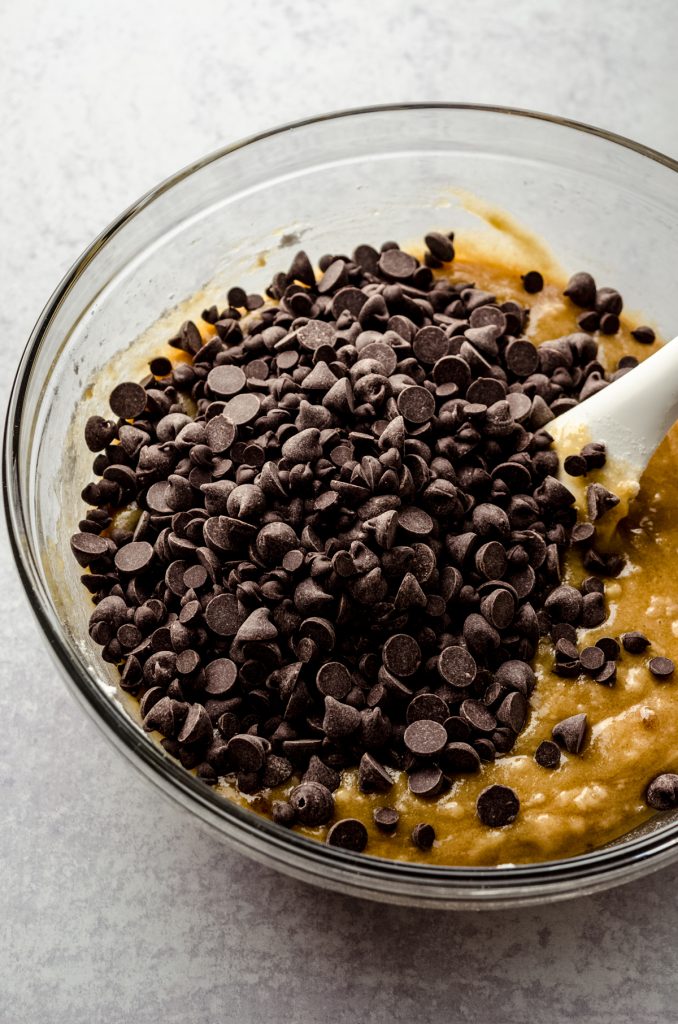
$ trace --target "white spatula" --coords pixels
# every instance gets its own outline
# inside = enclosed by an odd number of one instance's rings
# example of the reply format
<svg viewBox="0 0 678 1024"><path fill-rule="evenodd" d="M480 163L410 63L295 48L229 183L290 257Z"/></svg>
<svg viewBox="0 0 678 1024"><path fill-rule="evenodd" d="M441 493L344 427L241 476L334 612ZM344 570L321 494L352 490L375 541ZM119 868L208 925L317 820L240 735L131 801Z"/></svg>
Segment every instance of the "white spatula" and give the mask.
<svg viewBox="0 0 678 1024"><path fill-rule="evenodd" d="M620 503L605 520L606 533L627 514L629 503L638 492L641 477L652 455L678 417L678 337L627 373L580 404L569 410L547 425L562 464L566 456L578 453L585 443L602 442L606 445L608 460L604 469L596 474L596 478L620 497ZM586 479L569 477L561 468L561 480L576 494L580 503Z"/></svg>

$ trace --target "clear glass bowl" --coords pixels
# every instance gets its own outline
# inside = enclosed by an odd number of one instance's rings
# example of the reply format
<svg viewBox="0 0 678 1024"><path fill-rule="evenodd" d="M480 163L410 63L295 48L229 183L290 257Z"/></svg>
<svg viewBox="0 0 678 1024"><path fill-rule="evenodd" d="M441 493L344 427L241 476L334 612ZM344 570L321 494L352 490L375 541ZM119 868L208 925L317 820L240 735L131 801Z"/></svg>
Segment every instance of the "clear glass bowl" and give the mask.
<svg viewBox="0 0 678 1024"><path fill-rule="evenodd" d="M14 554L30 602L69 688L119 750L169 797L243 853L309 882L374 899L436 907L493 907L531 903L595 891L638 876L678 857L678 821L667 816L597 852L563 860L516 867L462 868L406 864L348 853L307 840L223 799L175 763L145 735L116 695L116 672L102 662L87 633L88 606L67 541L82 514L79 493L90 471L91 454L72 441L88 414L103 409L117 366L143 375L147 355L168 333L168 324L152 329L176 304L203 289L220 296L235 281L257 291L290 260L286 246L300 243L312 254L351 250L359 241L416 240L431 228L469 228L475 220L462 206L457 189L468 190L508 212L550 244L568 272L583 266L624 292L627 307L645 310L665 336L671 337L678 322L678 288L674 285L678 228L678 165L659 153L588 127L522 111L444 105L357 110L284 127L215 153L167 180L128 210L95 241L65 277L39 319L21 361L9 407L5 444L5 499Z"/></svg>

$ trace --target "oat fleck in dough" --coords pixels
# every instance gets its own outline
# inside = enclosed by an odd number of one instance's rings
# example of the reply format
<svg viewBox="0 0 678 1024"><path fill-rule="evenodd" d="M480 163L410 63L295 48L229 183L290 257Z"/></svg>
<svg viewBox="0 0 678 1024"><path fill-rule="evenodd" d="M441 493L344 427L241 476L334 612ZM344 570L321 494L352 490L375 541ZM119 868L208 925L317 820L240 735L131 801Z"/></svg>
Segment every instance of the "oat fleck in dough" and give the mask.
<svg viewBox="0 0 678 1024"><path fill-rule="evenodd" d="M205 782L287 827L354 852L441 864L484 865L538 861L588 851L678 803L678 701L672 655L678 628L675 575L678 434L670 433L645 473L639 498L607 547L597 542L597 530L617 498L595 478L606 453L594 440L568 459L562 479L547 434L549 420L635 365L656 345L653 329L626 323L620 294L579 272L566 285L537 268L458 258L452 234L430 232L422 261L389 242L379 251L362 244L350 257L321 256L318 274L303 252L273 281L267 299L231 287L226 308L205 309L201 328L188 321L152 363L150 380L118 383L110 398L117 421L91 416L85 434L97 478L82 491L90 509L71 545L96 604L89 628L105 659L120 666L122 689L138 698L145 728ZM585 486L589 516L577 523L567 477Z"/></svg>

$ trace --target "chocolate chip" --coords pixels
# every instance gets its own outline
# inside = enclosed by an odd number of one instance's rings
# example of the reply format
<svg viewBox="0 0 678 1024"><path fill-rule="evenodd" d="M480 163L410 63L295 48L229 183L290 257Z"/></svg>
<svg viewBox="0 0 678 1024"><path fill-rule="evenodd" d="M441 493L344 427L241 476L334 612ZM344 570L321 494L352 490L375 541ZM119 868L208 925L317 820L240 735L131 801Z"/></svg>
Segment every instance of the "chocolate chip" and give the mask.
<svg viewBox="0 0 678 1024"><path fill-rule="evenodd" d="M147 400L147 393L141 385L133 382L123 382L115 387L109 396L109 403L114 414L122 419L132 419L141 415L145 411Z"/></svg>
<svg viewBox="0 0 678 1024"><path fill-rule="evenodd" d="M508 825L515 821L520 809L520 802L514 791L509 787L501 785L493 785L483 790L477 799L476 808L479 819L485 825L492 828L503 827Z"/></svg>
<svg viewBox="0 0 678 1024"><path fill-rule="evenodd" d="M534 294L543 290L544 284L543 276L537 271L530 271L521 276L524 290L529 294Z"/></svg>
<svg viewBox="0 0 678 1024"><path fill-rule="evenodd" d="M445 770L451 773L474 773L480 771L481 764L478 752L468 743L461 741L455 741L447 744L441 756Z"/></svg>
<svg viewBox="0 0 678 1024"><path fill-rule="evenodd" d="M320 280L317 285L317 290L320 295L327 294L344 286L347 281L346 263L340 259L336 259L326 268Z"/></svg>
<svg viewBox="0 0 678 1024"><path fill-rule="evenodd" d="M507 366L514 375L520 378L527 378L536 371L539 364L539 357L537 349L532 343L525 339L519 339L510 343L506 349L505 356Z"/></svg>
<svg viewBox="0 0 678 1024"><path fill-rule="evenodd" d="M664 811L675 808L678 804L678 775L673 773L662 773L654 778L648 785L645 795L645 799L649 807L655 810Z"/></svg>
<svg viewBox="0 0 678 1024"><path fill-rule="evenodd" d="M516 660L510 660L505 662L496 670L494 678L499 684L519 691L527 698L533 691L536 681L535 673L527 663Z"/></svg>
<svg viewBox="0 0 678 1024"><path fill-rule="evenodd" d="M439 232L429 232L424 239L425 243L433 257L442 263L451 262L454 258L455 252L453 244L450 237L446 236Z"/></svg>
<svg viewBox="0 0 678 1024"><path fill-rule="evenodd" d="M581 455L574 454L566 457L563 463L563 467L566 473L573 477L577 477L585 475L588 470L586 459Z"/></svg>
<svg viewBox="0 0 678 1024"><path fill-rule="evenodd" d="M581 450L581 455L585 458L589 470L602 468L605 464L606 460L606 448L604 444L600 442L592 442L583 446Z"/></svg>
<svg viewBox="0 0 678 1024"><path fill-rule="evenodd" d="M177 737L180 743L193 744L202 743L211 738L212 732L212 726L209 718L203 706L199 704L193 704L189 708L183 725Z"/></svg>
<svg viewBox="0 0 678 1024"><path fill-rule="evenodd" d="M316 684L320 693L326 696L330 696L340 701L345 699L352 687L352 679L348 670L341 662L327 662L319 668L316 677Z"/></svg>
<svg viewBox="0 0 678 1024"><path fill-rule="evenodd" d="M622 297L617 290L609 287L602 287L596 291L595 309L598 314L613 314L617 315L621 313L623 306L623 302Z"/></svg>
<svg viewBox="0 0 678 1024"><path fill-rule="evenodd" d="M601 637L596 642L595 646L603 652L606 660L615 661L619 658L620 652L620 645L613 637Z"/></svg>
<svg viewBox="0 0 678 1024"><path fill-rule="evenodd" d="M651 327L645 326L638 326L630 332L633 338L642 344L652 344L655 340L655 332Z"/></svg>
<svg viewBox="0 0 678 1024"><path fill-rule="evenodd" d="M433 521L429 515L424 510L414 507L409 507L398 512L398 524L400 528L412 537L416 538L429 536L433 529Z"/></svg>
<svg viewBox="0 0 678 1024"><path fill-rule="evenodd" d="M476 553L475 558L476 569L489 580L498 580L502 578L507 568L507 559L505 550L502 544L497 541L489 541L481 546Z"/></svg>
<svg viewBox="0 0 678 1024"><path fill-rule="evenodd" d="M397 828L400 817L399 813L396 809L388 807L378 807L373 810L373 819L375 824L379 830L388 834L392 834Z"/></svg>
<svg viewBox="0 0 678 1024"><path fill-rule="evenodd" d="M228 415L220 414L210 419L206 425L205 430L205 436L206 444L213 453L220 454L228 450L237 436L237 429L234 421Z"/></svg>
<svg viewBox="0 0 678 1024"><path fill-rule="evenodd" d="M587 628L594 628L604 622L606 618L605 604L603 593L594 592L584 595L582 602L581 621L583 626Z"/></svg>
<svg viewBox="0 0 678 1024"><path fill-rule="evenodd" d="M336 822L329 830L326 842L330 845L356 852L362 852L366 847L368 840L367 830L363 823L354 818L347 818Z"/></svg>
<svg viewBox="0 0 678 1024"><path fill-rule="evenodd" d="M205 611L205 620L210 629L218 635L224 637L236 635L241 622L241 618L237 601L234 595L228 594L221 594L212 598L207 605Z"/></svg>
<svg viewBox="0 0 678 1024"><path fill-rule="evenodd" d="M583 308L592 309L596 302L596 285L592 276L585 272L580 272L575 274L570 278L564 291L565 295L570 298L573 303Z"/></svg>
<svg viewBox="0 0 678 1024"><path fill-rule="evenodd" d="M620 327L620 318L615 314L609 313L605 313L601 316L599 328L601 333L609 335L617 333Z"/></svg>
<svg viewBox="0 0 678 1024"><path fill-rule="evenodd" d="M632 654L642 654L651 643L643 633L636 631L632 631L622 634L621 639L624 650Z"/></svg>
<svg viewBox="0 0 678 1024"><path fill-rule="evenodd" d="M244 389L247 379L244 372L240 367L231 365L219 365L210 371L207 377L207 385L212 393L220 398L228 398L237 394Z"/></svg>
<svg viewBox="0 0 678 1024"><path fill-rule="evenodd" d="M257 772L263 767L265 758L265 748L260 738L249 734L236 734L228 741L228 752L232 762L238 770L248 772Z"/></svg>
<svg viewBox="0 0 678 1024"><path fill-rule="evenodd" d="M459 646L449 646L442 651L438 660L438 670L442 678L447 682L456 687L467 687L471 685L476 677L477 669L476 661L466 649Z"/></svg>
<svg viewBox="0 0 678 1024"><path fill-rule="evenodd" d="M448 353L449 341L444 331L439 327L433 325L419 328L412 344L414 354L420 362L427 364L434 364Z"/></svg>
<svg viewBox="0 0 678 1024"><path fill-rule="evenodd" d="M341 781L341 777L339 773L325 763L316 755L312 755L309 761L308 766L302 778L303 783L311 781L320 783L332 792L339 788Z"/></svg>
<svg viewBox="0 0 678 1024"><path fill-rule="evenodd" d="M224 414L234 425L239 426L248 424L258 416L260 411L260 399L255 393L241 393L230 399L226 404L224 410Z"/></svg>
<svg viewBox="0 0 678 1024"><path fill-rule="evenodd" d="M667 679L673 675L675 667L674 663L671 659L664 657L654 657L648 662L648 667L652 675L661 680Z"/></svg>
<svg viewBox="0 0 678 1024"><path fill-rule="evenodd" d="M460 717L464 720L474 729L481 732L488 733L493 732L497 724L496 718L482 702L472 699L464 699L461 704L459 710Z"/></svg>
<svg viewBox="0 0 678 1024"><path fill-rule="evenodd" d="M595 675L595 681L602 685L613 685L616 680L616 663L611 660L607 660L602 667Z"/></svg>
<svg viewBox="0 0 678 1024"><path fill-rule="evenodd" d="M362 755L359 767L359 787L363 793L385 792L390 791L395 781L386 768L384 768L369 752Z"/></svg>
<svg viewBox="0 0 678 1024"><path fill-rule="evenodd" d="M587 729L587 715L582 713L571 716L562 720L553 727L552 732L553 738L568 752L574 754L580 753L583 747Z"/></svg>
<svg viewBox="0 0 678 1024"><path fill-rule="evenodd" d="M606 660L603 650L596 646L585 647L580 653L579 658L581 664L585 671L591 674L597 673L603 666Z"/></svg>
<svg viewBox="0 0 678 1024"><path fill-rule="evenodd" d="M100 416L95 415L89 417L85 425L84 434L86 444L90 451L95 452L99 452L106 448L114 439L116 435L116 425Z"/></svg>
<svg viewBox="0 0 678 1024"><path fill-rule="evenodd" d="M109 542L104 538L92 533L79 533L71 537L70 544L71 550L79 565L86 568L92 562L107 555L109 551Z"/></svg>
<svg viewBox="0 0 678 1024"><path fill-rule="evenodd" d="M420 720L432 720L444 724L449 716L448 706L443 699L435 694L429 693L425 693L417 696L408 704L406 715L406 720L408 724Z"/></svg>
<svg viewBox="0 0 678 1024"><path fill-rule="evenodd" d="M334 801L331 791L319 782L303 782L292 790L289 797L289 802L298 820L303 824L309 826L316 826L328 823L332 818L334 811Z"/></svg>
<svg viewBox="0 0 678 1024"><path fill-rule="evenodd" d="M596 533L596 528L590 523L579 523L573 527L571 535L572 544L584 547L592 543Z"/></svg>
<svg viewBox="0 0 678 1024"><path fill-rule="evenodd" d="M446 729L440 722L424 719L419 719L407 726L404 735L404 743L408 750L417 757L430 757L434 756L442 751L448 740Z"/></svg>
<svg viewBox="0 0 678 1024"><path fill-rule="evenodd" d="M414 845L419 849L423 851L427 851L431 849L434 843L436 836L435 830L432 825L425 823L418 823L412 831L411 838Z"/></svg>
<svg viewBox="0 0 678 1024"><path fill-rule="evenodd" d="M290 804L286 801L282 801L278 800L273 802L271 810L271 815L274 822L279 825L290 828L294 823L296 818L294 810Z"/></svg>
<svg viewBox="0 0 678 1024"><path fill-rule="evenodd" d="M587 487L586 496L588 513L591 520L595 522L618 504L620 499L602 485L598 483L593 483Z"/></svg>
<svg viewBox="0 0 678 1024"><path fill-rule="evenodd" d="M537 763L541 766L548 769L555 769L559 767L561 756L559 748L555 742L548 740L544 740L539 745L534 756Z"/></svg>
<svg viewBox="0 0 678 1024"><path fill-rule="evenodd" d="M516 609L516 599L509 590L499 588L494 590L481 601L481 611L483 615L491 625L500 630L506 629L512 623Z"/></svg>
<svg viewBox="0 0 678 1024"><path fill-rule="evenodd" d="M423 387L412 386L403 388L398 397L397 404L399 412L410 422L420 424L427 422L435 414L435 400L430 391Z"/></svg>
<svg viewBox="0 0 678 1024"><path fill-rule="evenodd" d="M378 262L379 268L383 274L390 278L397 280L407 280L411 278L417 268L417 263L416 259L407 253L396 248L387 250L380 255Z"/></svg>
<svg viewBox="0 0 678 1024"><path fill-rule="evenodd" d="M348 704L342 703L331 696L325 696L325 709L322 726L329 739L334 740L340 740L356 731L361 725L360 711Z"/></svg>
<svg viewBox="0 0 678 1024"><path fill-rule="evenodd" d="M502 702L496 713L496 718L498 722L510 727L513 731L517 733L521 731L525 723L527 715L527 702L525 698L521 693L516 691L507 695Z"/></svg>
<svg viewBox="0 0 678 1024"><path fill-rule="evenodd" d="M407 677L416 672L421 662L421 651L417 642L410 636L406 634L397 634L390 637L384 645L382 655L385 668L390 672L399 677Z"/></svg>
<svg viewBox="0 0 678 1024"><path fill-rule="evenodd" d="M237 678L237 668L233 661L227 658L218 658L205 666L205 692L211 696L222 697L229 693L235 685Z"/></svg>
<svg viewBox="0 0 678 1024"><path fill-rule="evenodd" d="M149 566L153 558L153 549L150 543L143 541L129 543L120 548L115 555L115 564L117 569L122 573L132 575L143 571Z"/></svg>
<svg viewBox="0 0 678 1024"><path fill-rule="evenodd" d="M431 798L439 795L443 788L445 780L442 770L436 765L432 765L415 769L408 774L408 786L411 793L416 796L424 798Z"/></svg>
<svg viewBox="0 0 678 1024"><path fill-rule="evenodd" d="M568 585L563 585L554 589L547 598L544 606L551 616L558 621L572 624L577 622L582 612L583 600L581 595L575 588Z"/></svg>

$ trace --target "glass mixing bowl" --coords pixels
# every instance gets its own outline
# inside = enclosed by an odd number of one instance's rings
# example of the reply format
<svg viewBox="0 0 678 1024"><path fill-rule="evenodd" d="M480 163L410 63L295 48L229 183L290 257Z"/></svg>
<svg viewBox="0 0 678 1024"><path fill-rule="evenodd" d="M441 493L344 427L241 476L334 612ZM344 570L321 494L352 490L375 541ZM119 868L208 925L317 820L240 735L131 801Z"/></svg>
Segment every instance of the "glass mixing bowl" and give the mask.
<svg viewBox="0 0 678 1024"><path fill-rule="evenodd" d="M313 255L350 250L360 241L415 240L431 229L467 229L478 223L457 190L468 190L512 215L551 245L567 272L583 266L624 293L627 307L646 310L664 336L671 337L678 322L678 291L674 282L678 231L678 164L660 154L589 127L522 111L455 105L430 105L350 111L281 128L214 153L163 183L124 213L85 252L59 286L40 317L22 358L9 406L5 444L5 495L12 547L29 600L70 690L122 753L163 792L204 823L239 851L306 881L374 899L436 907L497 907L565 898L602 889L645 873L678 857L678 820L666 816L597 852L553 862L491 868L436 867L358 856L302 838L218 796L176 763L142 731L115 689L116 672L103 662L87 634L88 603L67 543L83 511L79 491L89 477L91 454L73 440L88 415L106 408L106 397L117 372L144 374L146 358L176 324L171 309L202 290L221 297L231 283L261 290L276 269L285 268L299 243Z"/></svg>

